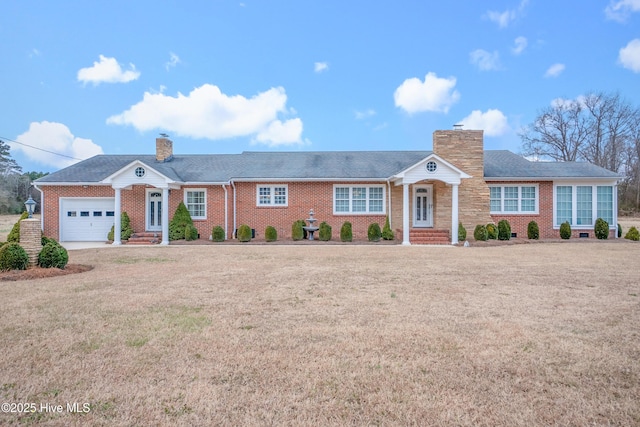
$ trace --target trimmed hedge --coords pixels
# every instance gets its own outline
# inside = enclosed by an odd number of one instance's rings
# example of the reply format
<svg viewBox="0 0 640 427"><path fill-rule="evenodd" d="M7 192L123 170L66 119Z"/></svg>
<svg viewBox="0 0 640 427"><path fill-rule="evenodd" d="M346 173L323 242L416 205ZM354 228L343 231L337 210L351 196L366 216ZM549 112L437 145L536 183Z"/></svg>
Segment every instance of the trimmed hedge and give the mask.
<svg viewBox="0 0 640 427"><path fill-rule="evenodd" d="M169 240L181 240L186 238L185 230L187 225L193 225L193 222L189 212L182 200L178 205L175 212L173 217L169 224Z"/></svg>
<svg viewBox="0 0 640 427"><path fill-rule="evenodd" d="M0 248L0 271L19 270L26 270L29 262L28 255L24 249L16 242L8 242Z"/></svg>
<svg viewBox="0 0 640 427"><path fill-rule="evenodd" d="M238 229L237 234L237 239L241 242L247 242L251 241L252 237L252 232L251 228L247 225L246 224L242 224Z"/></svg>
<svg viewBox="0 0 640 427"><path fill-rule="evenodd" d="M539 227L536 221L530 221L527 227L527 235L528 239L532 239L537 240L539 239Z"/></svg>
<svg viewBox="0 0 640 427"><path fill-rule="evenodd" d="M68 262L68 254L67 250L55 241L48 241L43 247L38 256L38 266L45 268L55 268L64 269Z"/></svg>
<svg viewBox="0 0 640 427"><path fill-rule="evenodd" d="M462 224L461 221L458 226L458 241L465 241L467 236L467 232L465 228Z"/></svg>
<svg viewBox="0 0 640 427"><path fill-rule="evenodd" d="M498 240L499 240L503 241L510 240L511 236L511 230L510 223L506 220L504 219L499 221L498 226Z"/></svg>
<svg viewBox="0 0 640 427"><path fill-rule="evenodd" d="M496 225L492 223L490 223L486 225L486 227L489 241L490 240L496 240L498 236L498 231Z"/></svg>
<svg viewBox="0 0 640 427"><path fill-rule="evenodd" d="M381 240L382 234L380 227L378 223L373 223L369 225L367 234L368 236L368 240L372 242L377 242Z"/></svg>
<svg viewBox="0 0 640 427"><path fill-rule="evenodd" d="M390 222L388 214L386 217L384 226L382 230L382 239L385 240L394 240L395 237L393 232L390 226Z"/></svg>
<svg viewBox="0 0 640 427"><path fill-rule="evenodd" d="M217 242L223 242L225 239L225 234L224 230L220 225L213 227L211 237L212 237L212 241Z"/></svg>
<svg viewBox="0 0 640 427"><path fill-rule="evenodd" d="M130 218L126 212L122 212L121 217L121 240L128 240L131 236L133 234L133 230L130 224ZM114 230L115 224L109 232L107 238L108 240L113 241L114 239Z"/></svg>
<svg viewBox="0 0 640 427"><path fill-rule="evenodd" d="M292 239L295 241L299 241L304 239L304 230L303 228L305 224L305 221L301 220L296 220L292 225Z"/></svg>
<svg viewBox="0 0 640 427"><path fill-rule="evenodd" d="M636 227L632 226L628 231L625 236L625 239L628 239L634 241L640 241L640 233Z"/></svg>
<svg viewBox="0 0 640 427"><path fill-rule="evenodd" d="M477 241L487 241L488 239L488 233L486 228L487 227L481 224L479 224L475 227L474 232L474 239Z"/></svg>
<svg viewBox="0 0 640 427"><path fill-rule="evenodd" d="M26 212L23 212L19 219L14 225L7 238L7 242L12 242L19 243L20 241L20 223L23 219L27 219L28 217L28 212L24 211Z"/></svg>
<svg viewBox="0 0 640 427"><path fill-rule="evenodd" d="M190 241L197 240L198 238L198 232L197 228L193 225L188 223L185 227L185 239L186 241Z"/></svg>
<svg viewBox="0 0 640 427"><path fill-rule="evenodd" d="M561 238L566 240L571 238L571 227L568 221L566 221L561 224L559 231Z"/></svg>
<svg viewBox="0 0 640 427"><path fill-rule="evenodd" d="M265 232L265 240L268 242L272 242L277 241L277 231L274 227L270 225L266 227Z"/></svg>
<svg viewBox="0 0 640 427"><path fill-rule="evenodd" d="M352 242L353 238L352 229L352 225L349 221L345 221L342 226L340 232L340 238L342 242Z"/></svg>
<svg viewBox="0 0 640 427"><path fill-rule="evenodd" d="M320 223L318 233L318 237L320 241L330 241L332 237L332 228L329 224L324 221Z"/></svg>
<svg viewBox="0 0 640 427"><path fill-rule="evenodd" d="M602 218L597 218L594 227L594 232L597 239L608 239L609 233L609 225L607 221L606 221Z"/></svg>

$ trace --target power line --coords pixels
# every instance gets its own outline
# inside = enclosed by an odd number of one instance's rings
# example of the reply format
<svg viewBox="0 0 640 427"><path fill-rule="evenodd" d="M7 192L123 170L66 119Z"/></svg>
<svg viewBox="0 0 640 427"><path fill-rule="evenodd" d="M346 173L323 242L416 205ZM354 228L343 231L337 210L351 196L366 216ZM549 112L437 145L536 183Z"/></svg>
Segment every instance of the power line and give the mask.
<svg viewBox="0 0 640 427"><path fill-rule="evenodd" d="M38 150L52 154L63 157L71 159L81 161L86 159L84 159L76 158L71 156L55 152L23 143L13 140L12 139L0 136L0 140L5 140L24 146Z"/></svg>

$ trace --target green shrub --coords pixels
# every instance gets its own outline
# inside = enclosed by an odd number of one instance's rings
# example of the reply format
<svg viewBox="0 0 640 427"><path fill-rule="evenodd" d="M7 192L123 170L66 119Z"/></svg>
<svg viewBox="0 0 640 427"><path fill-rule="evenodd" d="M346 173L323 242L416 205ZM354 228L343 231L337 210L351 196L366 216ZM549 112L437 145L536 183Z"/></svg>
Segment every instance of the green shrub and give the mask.
<svg viewBox="0 0 640 427"><path fill-rule="evenodd" d="M277 231L275 227L271 226L267 226L265 230L265 240L268 242L272 242L277 241Z"/></svg>
<svg viewBox="0 0 640 427"><path fill-rule="evenodd" d="M133 234L133 230L130 224L130 218L126 212L122 212L121 217L121 240L128 240L131 236ZM114 227L113 225L108 233L107 239L110 241L114 240Z"/></svg>
<svg viewBox="0 0 640 427"><path fill-rule="evenodd" d="M241 242L247 242L251 241L252 237L252 232L251 228L247 225L245 224L241 224L237 232L237 239Z"/></svg>
<svg viewBox="0 0 640 427"><path fill-rule="evenodd" d="M568 221L564 221L566 222L562 223L559 230L560 236L563 239L570 239L571 235L571 227Z"/></svg>
<svg viewBox="0 0 640 427"><path fill-rule="evenodd" d="M465 228L462 224L461 221L458 226L458 241L462 241L461 242L465 241L467 236L467 232Z"/></svg>
<svg viewBox="0 0 640 427"><path fill-rule="evenodd" d="M628 239L634 241L639 241L640 239L640 233L636 227L632 226L628 231L625 236L625 239Z"/></svg>
<svg viewBox="0 0 640 427"><path fill-rule="evenodd" d="M190 241L197 240L198 238L198 232L197 228L193 225L188 223L185 227L185 240Z"/></svg>
<svg viewBox="0 0 640 427"><path fill-rule="evenodd" d="M487 241L488 239L488 234L486 226L482 225L483 224L479 224L475 227L474 232L474 239L477 241Z"/></svg>
<svg viewBox="0 0 640 427"><path fill-rule="evenodd" d="M394 240L395 237L393 232L390 226L390 222L388 214L386 217L384 226L382 230L382 239L387 240Z"/></svg>
<svg viewBox="0 0 640 427"><path fill-rule="evenodd" d="M64 269L68 262L68 253L66 249L56 242L50 241L45 244L38 256L38 266L45 268L55 268Z"/></svg>
<svg viewBox="0 0 640 427"><path fill-rule="evenodd" d="M617 236L618 238L622 237L623 231L623 230L620 224L618 222L617 227Z"/></svg>
<svg viewBox="0 0 640 427"><path fill-rule="evenodd" d="M183 202L180 202L176 210L172 219L169 224L169 240L178 240L185 239L185 229L187 225L193 225L193 222L189 212Z"/></svg>
<svg viewBox="0 0 640 427"><path fill-rule="evenodd" d="M498 236L498 231L496 225L492 223L490 223L486 225L486 226L488 238L490 240L496 240Z"/></svg>
<svg viewBox="0 0 640 427"><path fill-rule="evenodd" d="M0 248L0 271L19 270L26 270L29 263L28 253L16 242L8 242Z"/></svg>
<svg viewBox="0 0 640 427"><path fill-rule="evenodd" d="M298 241L303 240L304 236L304 231L303 227L306 223L302 220L298 220L293 223L292 228L292 238L294 241Z"/></svg>
<svg viewBox="0 0 640 427"><path fill-rule="evenodd" d="M378 223L373 223L369 225L368 230L368 240L373 242L377 242L380 241L382 233L380 227Z"/></svg>
<svg viewBox="0 0 640 427"><path fill-rule="evenodd" d="M44 246L48 243L53 242L51 243L59 244L55 239L47 237L43 235L42 237L41 235L41 245Z"/></svg>
<svg viewBox="0 0 640 427"><path fill-rule="evenodd" d="M220 226L219 225L213 227L211 237L212 237L212 241L217 242L223 242L225 239L225 234L224 229Z"/></svg>
<svg viewBox="0 0 640 427"><path fill-rule="evenodd" d="M598 240L599 239L608 239L609 233L609 226L608 222L601 218L597 218L594 227L594 233Z"/></svg>
<svg viewBox="0 0 640 427"><path fill-rule="evenodd" d="M539 239L539 227L536 221L530 221L527 227L527 235L528 239L532 239L537 240Z"/></svg>
<svg viewBox="0 0 640 427"><path fill-rule="evenodd" d="M7 238L7 242L12 242L19 243L20 241L20 223L23 219L27 219L28 218L28 214L25 210L22 214L18 220L14 225Z"/></svg>
<svg viewBox="0 0 640 427"><path fill-rule="evenodd" d="M511 228L509 223L508 220L503 219L499 221L498 226L498 240L507 241L505 240L510 240L511 236Z"/></svg>
<svg viewBox="0 0 640 427"><path fill-rule="evenodd" d="M340 238L342 242L352 242L353 238L352 231L352 225L349 221L345 221L342 226L340 232Z"/></svg>
<svg viewBox="0 0 640 427"><path fill-rule="evenodd" d="M327 223L323 221L319 226L318 236L319 240L324 241L330 241L332 237L332 227Z"/></svg>

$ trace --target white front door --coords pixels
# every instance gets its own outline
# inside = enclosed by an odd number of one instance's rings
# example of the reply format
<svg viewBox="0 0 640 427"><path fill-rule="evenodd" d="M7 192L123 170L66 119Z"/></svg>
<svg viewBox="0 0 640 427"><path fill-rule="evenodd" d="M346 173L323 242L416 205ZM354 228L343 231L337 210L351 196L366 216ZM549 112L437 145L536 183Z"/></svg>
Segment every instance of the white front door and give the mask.
<svg viewBox="0 0 640 427"><path fill-rule="evenodd" d="M147 231L161 231L162 227L162 191L157 189L151 189L147 191L147 227Z"/></svg>
<svg viewBox="0 0 640 427"><path fill-rule="evenodd" d="M432 193L434 188L430 185L416 185L414 188L414 204L413 227L433 227L433 200Z"/></svg>

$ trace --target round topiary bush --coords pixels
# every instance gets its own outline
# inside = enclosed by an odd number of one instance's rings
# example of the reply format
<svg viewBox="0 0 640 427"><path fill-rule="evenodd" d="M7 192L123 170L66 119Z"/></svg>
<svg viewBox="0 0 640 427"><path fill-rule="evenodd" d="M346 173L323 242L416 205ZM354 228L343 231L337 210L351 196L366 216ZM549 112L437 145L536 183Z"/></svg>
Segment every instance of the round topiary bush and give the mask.
<svg viewBox="0 0 640 427"><path fill-rule="evenodd" d="M342 226L340 232L340 237L342 242L352 242L353 238L352 231L352 225L349 221L345 221Z"/></svg>
<svg viewBox="0 0 640 427"><path fill-rule="evenodd" d="M38 256L38 266L45 268L55 268L64 269L68 262L68 251L58 243L48 242L43 247Z"/></svg>
<svg viewBox="0 0 640 427"><path fill-rule="evenodd" d="M487 227L481 224L479 224L475 227L474 232L474 239L477 241L487 241L488 239L488 233L486 228Z"/></svg>
<svg viewBox="0 0 640 427"><path fill-rule="evenodd" d="M599 239L608 239L609 233L609 226L608 222L601 218L597 218L594 227L594 233L598 240Z"/></svg>
<svg viewBox="0 0 640 427"><path fill-rule="evenodd" d="M26 252L17 242L9 242L0 247L0 271L19 270L26 270L29 262L28 254Z"/></svg>
<svg viewBox="0 0 640 427"><path fill-rule="evenodd" d="M373 223L369 225L368 230L368 240L373 242L377 242L381 240L382 234L380 227L378 223Z"/></svg>
<svg viewBox="0 0 640 427"><path fill-rule="evenodd" d="M247 225L246 224L242 224L238 229L237 233L237 237L238 241L243 242L247 242L251 241L252 237L252 232L251 228Z"/></svg>
<svg viewBox="0 0 640 427"><path fill-rule="evenodd" d="M211 237L213 242L223 242L225 239L225 234L224 230L220 225L213 227Z"/></svg>
<svg viewBox="0 0 640 427"><path fill-rule="evenodd" d="M197 228L193 225L188 223L185 227L185 240L190 241L197 240L198 238L198 232Z"/></svg>
<svg viewBox="0 0 640 427"><path fill-rule="evenodd" d="M384 226L382 230L382 239L387 240L394 240L395 237L393 232L390 226L390 222L388 214L386 217Z"/></svg>
<svg viewBox="0 0 640 427"><path fill-rule="evenodd" d="M303 227L305 223L300 220L296 220L292 225L292 238L294 241L298 241L303 240L304 236L304 231Z"/></svg>
<svg viewBox="0 0 640 427"><path fill-rule="evenodd" d="M488 238L490 240L496 240L498 236L498 231L496 225L492 223L490 223L486 225L486 226Z"/></svg>
<svg viewBox="0 0 640 427"><path fill-rule="evenodd" d="M498 226L498 240L507 241L505 240L510 240L511 236L511 228L509 222L504 219L499 221Z"/></svg>
<svg viewBox="0 0 640 427"><path fill-rule="evenodd" d="M527 227L527 235L528 239L532 239L537 240L539 239L539 227L536 221L530 221Z"/></svg>
<svg viewBox="0 0 640 427"><path fill-rule="evenodd" d="M568 221L566 221L561 224L559 231L560 235L561 239L570 239L571 235L571 227Z"/></svg>
<svg viewBox="0 0 640 427"><path fill-rule="evenodd" d="M318 235L319 240L324 241L330 241L332 237L332 227L327 223L323 221L319 226Z"/></svg>
<svg viewBox="0 0 640 427"><path fill-rule="evenodd" d="M632 226L628 231L625 236L625 239L628 239L634 241L640 241L640 233L636 227Z"/></svg>
<svg viewBox="0 0 640 427"><path fill-rule="evenodd" d="M267 226L265 229L265 240L268 242L272 242L277 241L277 230L272 226Z"/></svg>
<svg viewBox="0 0 640 427"><path fill-rule="evenodd" d="M465 228L462 224L461 221L458 226L458 240L461 241L465 241L467 236L467 232Z"/></svg>

